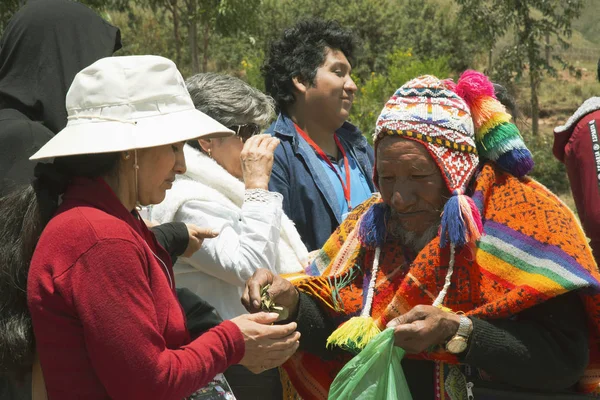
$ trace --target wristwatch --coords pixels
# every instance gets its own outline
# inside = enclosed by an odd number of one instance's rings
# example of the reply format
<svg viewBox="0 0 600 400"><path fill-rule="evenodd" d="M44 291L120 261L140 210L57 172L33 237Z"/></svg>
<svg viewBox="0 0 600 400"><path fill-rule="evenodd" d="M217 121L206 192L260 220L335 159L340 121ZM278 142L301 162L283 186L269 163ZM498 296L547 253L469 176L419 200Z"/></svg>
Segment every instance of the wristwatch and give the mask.
<svg viewBox="0 0 600 400"><path fill-rule="evenodd" d="M457 333L447 342L445 347L447 352L454 354L459 354L465 351L468 345L468 340L471 333L473 329L473 325L472 321L467 317L461 314L460 319L459 327Z"/></svg>

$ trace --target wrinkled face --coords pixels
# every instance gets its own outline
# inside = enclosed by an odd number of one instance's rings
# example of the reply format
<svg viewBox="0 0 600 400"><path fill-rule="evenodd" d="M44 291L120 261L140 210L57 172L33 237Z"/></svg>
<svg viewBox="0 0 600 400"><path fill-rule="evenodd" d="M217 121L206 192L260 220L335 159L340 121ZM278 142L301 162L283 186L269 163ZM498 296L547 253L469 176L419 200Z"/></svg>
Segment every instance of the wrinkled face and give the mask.
<svg viewBox="0 0 600 400"><path fill-rule="evenodd" d="M401 230L417 236L432 232L437 232L440 222L441 212L449 194L439 168L423 145L418 142L398 137L391 136L383 138L377 147L377 162L378 182L383 201L390 206L392 213L390 223L390 230Z"/></svg>
<svg viewBox="0 0 600 400"><path fill-rule="evenodd" d="M171 188L176 175L185 173L186 167L183 150L184 142L144 149L137 150L139 167L138 172L138 202L143 205L159 204L164 200L167 190Z"/></svg>
<svg viewBox="0 0 600 400"><path fill-rule="evenodd" d="M243 179L243 175L240 157L244 144L240 138L240 137L234 135L229 137L208 140L200 139L199 142L201 146L208 154L210 149L210 156L222 167L233 176L241 180Z"/></svg>
<svg viewBox="0 0 600 400"><path fill-rule="evenodd" d="M305 101L313 113L313 116L331 121L332 129L337 129L348 119L357 88L351 77L351 66L344 53L338 50L327 49L324 64L317 69L316 77L313 84L306 87L305 97Z"/></svg>

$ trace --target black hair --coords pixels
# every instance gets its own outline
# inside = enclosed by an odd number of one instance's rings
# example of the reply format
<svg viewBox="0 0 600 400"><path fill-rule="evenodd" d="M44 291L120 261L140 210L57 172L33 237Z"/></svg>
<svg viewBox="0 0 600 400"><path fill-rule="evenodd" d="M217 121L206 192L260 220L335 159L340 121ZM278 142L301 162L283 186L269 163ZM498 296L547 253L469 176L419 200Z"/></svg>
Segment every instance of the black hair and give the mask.
<svg viewBox="0 0 600 400"><path fill-rule="evenodd" d="M271 43L267 56L261 70L265 81L265 90L272 96L276 103L278 111L286 111L287 107L295 102L293 78L298 77L312 86L318 68L324 64L327 48L342 51L351 64L354 62L353 55L356 45L356 40L351 31L342 27L337 21L313 18L300 21L294 26L285 30L281 38Z"/></svg>
<svg viewBox="0 0 600 400"><path fill-rule="evenodd" d="M597 78L600 83L600 59L598 60L597 69Z"/></svg>
<svg viewBox="0 0 600 400"><path fill-rule="evenodd" d="M504 86L496 83L493 83L495 93L496 97L501 104L504 105L507 110L511 115L515 123L519 115L519 111L515 100Z"/></svg>
<svg viewBox="0 0 600 400"><path fill-rule="evenodd" d="M81 155L57 158L52 164L37 163L32 183L17 189L0 199L0 304L0 375L18 379L31 370L35 348L31 319L27 305L27 278L31 259L41 233L58 208L59 198L65 191L72 178L78 176L92 178L109 175L117 172L119 160L119 153L108 153L104 154Z"/></svg>

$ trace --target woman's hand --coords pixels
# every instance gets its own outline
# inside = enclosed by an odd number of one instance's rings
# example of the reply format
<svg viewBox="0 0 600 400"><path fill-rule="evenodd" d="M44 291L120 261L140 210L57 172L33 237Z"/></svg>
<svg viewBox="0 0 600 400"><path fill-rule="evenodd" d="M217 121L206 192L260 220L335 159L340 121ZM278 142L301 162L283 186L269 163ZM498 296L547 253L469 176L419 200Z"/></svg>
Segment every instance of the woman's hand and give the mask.
<svg viewBox="0 0 600 400"><path fill-rule="evenodd" d="M204 239L211 238L215 238L220 232L216 232L209 228L201 228L195 225L191 224L186 224L188 230L189 238L188 245L183 255L185 257L190 257L197 251L201 248Z"/></svg>
<svg viewBox="0 0 600 400"><path fill-rule="evenodd" d="M298 349L299 345L300 333L295 331L297 326L295 322L284 325L270 325L277 320L279 314L273 313L259 313L257 314L245 314L230 320L241 330L244 337L245 347L245 354L240 363L254 373L257 374L279 366L285 362Z"/></svg>
<svg viewBox="0 0 600 400"><path fill-rule="evenodd" d="M444 311L437 307L424 305L418 305L405 314L394 319L387 324L387 327L394 327L395 345L401 347L408 353L415 354L420 353L432 346L443 344L458 331L460 320L460 315Z"/></svg>
<svg viewBox="0 0 600 400"><path fill-rule="evenodd" d="M279 143L279 139L273 137L267 134L251 136L245 143L240 156L242 167L243 177L246 189L261 189L268 190L268 185L273 164L273 155L275 150Z"/></svg>
<svg viewBox="0 0 600 400"><path fill-rule="evenodd" d="M296 288L290 282L266 269L260 267L247 282L241 300L245 308L251 313L255 313L261 311L261 289L268 284L270 285L268 292L271 300L278 306L287 308L289 316L293 318L297 313L299 294Z"/></svg>

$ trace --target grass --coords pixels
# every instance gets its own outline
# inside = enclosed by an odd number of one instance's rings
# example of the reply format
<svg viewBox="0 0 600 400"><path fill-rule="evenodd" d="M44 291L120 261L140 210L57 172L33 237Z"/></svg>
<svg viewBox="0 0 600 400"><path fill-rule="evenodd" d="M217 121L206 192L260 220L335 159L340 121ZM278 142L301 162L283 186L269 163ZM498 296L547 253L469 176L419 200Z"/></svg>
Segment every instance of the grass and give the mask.
<svg viewBox="0 0 600 400"><path fill-rule="evenodd" d="M579 32L589 41L600 45L600 24L598 24L598 11L600 8L600 0L586 0L580 17L573 25L574 30Z"/></svg>

